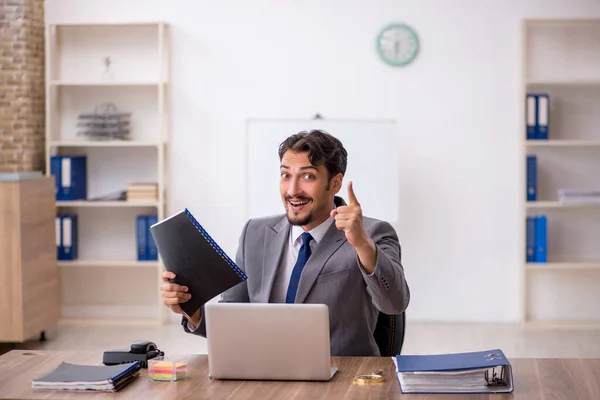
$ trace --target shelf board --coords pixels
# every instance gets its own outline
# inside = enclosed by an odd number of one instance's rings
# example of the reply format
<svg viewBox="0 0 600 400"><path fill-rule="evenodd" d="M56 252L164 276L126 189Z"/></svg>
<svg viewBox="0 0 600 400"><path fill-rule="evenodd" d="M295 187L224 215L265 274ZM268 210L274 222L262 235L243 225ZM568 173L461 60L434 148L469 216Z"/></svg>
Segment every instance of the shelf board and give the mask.
<svg viewBox="0 0 600 400"><path fill-rule="evenodd" d="M109 325L114 326L153 326L162 324L158 318L83 318L85 317L77 318L63 318L65 317L59 319L58 324L68 326L105 326Z"/></svg>
<svg viewBox="0 0 600 400"><path fill-rule="evenodd" d="M528 320L523 323L525 329L590 329L595 330L600 329L600 321L580 321L576 320L572 321L564 320Z"/></svg>
<svg viewBox="0 0 600 400"><path fill-rule="evenodd" d="M96 141L88 140L73 140L69 141L54 141L50 142L50 147L158 147L160 144L160 142L145 141L121 140L100 140Z"/></svg>
<svg viewBox="0 0 600 400"><path fill-rule="evenodd" d="M78 200L74 201L56 201L56 206L59 207L156 207L159 205L158 201L141 202L127 201L113 200L115 201L97 201L83 200L79 201Z"/></svg>
<svg viewBox="0 0 600 400"><path fill-rule="evenodd" d="M49 24L49 26L58 27L122 27L131 27L152 26L156 26L165 25L165 22L159 21L125 21L123 22L73 22L55 23Z"/></svg>
<svg viewBox="0 0 600 400"><path fill-rule="evenodd" d="M158 261L148 261L126 260L76 260L70 261L62 260L58 260L56 264L60 267L81 267L88 268L109 267L123 268L121 267L132 268L149 268L147 269L157 268L158 264Z"/></svg>
<svg viewBox="0 0 600 400"><path fill-rule="evenodd" d="M526 81L527 85L554 86L600 86L600 79L583 79L561 80L554 80L550 79L540 80L530 79Z"/></svg>
<svg viewBox="0 0 600 400"><path fill-rule="evenodd" d="M600 147L600 140L527 140L526 145L530 147Z"/></svg>
<svg viewBox="0 0 600 400"><path fill-rule="evenodd" d="M74 81L51 81L50 86L65 86L81 87L100 86L104 87L119 86L124 86L128 87L135 86L159 86L164 82L156 81L133 81L127 82L109 81L105 82L101 81L80 81L82 82Z"/></svg>
<svg viewBox="0 0 600 400"><path fill-rule="evenodd" d="M536 209L559 208L596 208L600 207L600 203L596 202L589 202L585 203L573 202L548 201L547 201L536 201L532 202L527 202L525 206L529 209Z"/></svg>
<svg viewBox="0 0 600 400"><path fill-rule="evenodd" d="M600 270L600 261L594 262L558 262L536 263L526 263L526 268L532 270L566 270L564 271L573 270Z"/></svg>

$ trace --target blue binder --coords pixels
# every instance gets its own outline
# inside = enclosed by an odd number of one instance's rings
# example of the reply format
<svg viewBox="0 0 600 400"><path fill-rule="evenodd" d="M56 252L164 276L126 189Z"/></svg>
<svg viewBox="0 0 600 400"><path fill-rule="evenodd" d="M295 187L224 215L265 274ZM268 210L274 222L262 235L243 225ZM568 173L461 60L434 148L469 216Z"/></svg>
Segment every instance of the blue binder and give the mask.
<svg viewBox="0 0 600 400"><path fill-rule="evenodd" d="M137 258L138 261L144 261L148 260L147 249L147 232L149 228L147 219L145 215L138 215L136 218L136 236Z"/></svg>
<svg viewBox="0 0 600 400"><path fill-rule="evenodd" d="M525 114L526 124L526 139L531 140L536 139L537 123L537 99L536 95L532 94L527 94L526 99L526 110Z"/></svg>
<svg viewBox="0 0 600 400"><path fill-rule="evenodd" d="M526 225L526 262L535 262L536 258L535 233L535 217L531 216L527 216Z"/></svg>
<svg viewBox="0 0 600 400"><path fill-rule="evenodd" d="M57 155L51 157L50 168L51 166L51 174L55 176L56 196L56 200L63 201L87 199L87 156L69 156Z"/></svg>
<svg viewBox="0 0 600 400"><path fill-rule="evenodd" d="M527 201L537 201L537 156L533 155L527 155L526 172L526 197Z"/></svg>
<svg viewBox="0 0 600 400"><path fill-rule="evenodd" d="M500 349L493 349L484 351L448 354L422 355L399 355L393 358L397 368L398 379L402 393L508 393L514 391L512 369L511 364Z"/></svg>
<svg viewBox="0 0 600 400"><path fill-rule="evenodd" d="M56 216L55 223L55 233L57 252L57 260L62 260L64 257L64 250L62 244L62 218L59 214L59 216Z"/></svg>
<svg viewBox="0 0 600 400"><path fill-rule="evenodd" d="M61 223L61 241L59 255L59 260L76 260L78 257L78 224L77 215L73 214L60 215Z"/></svg>
<svg viewBox="0 0 600 400"><path fill-rule="evenodd" d="M544 215L539 215L535 217L535 262L542 263L547 263L547 217Z"/></svg>
<svg viewBox="0 0 600 400"><path fill-rule="evenodd" d="M147 252L148 260L154 260L154 261L158 260L158 253L155 241L151 232L150 227L158 222L158 218L157 215L147 215L146 218L147 227L146 232L146 236Z"/></svg>
<svg viewBox="0 0 600 400"><path fill-rule="evenodd" d="M536 128L536 138L539 139L545 140L549 138L549 126L550 104L550 99L548 93L541 93L537 95L537 109Z"/></svg>

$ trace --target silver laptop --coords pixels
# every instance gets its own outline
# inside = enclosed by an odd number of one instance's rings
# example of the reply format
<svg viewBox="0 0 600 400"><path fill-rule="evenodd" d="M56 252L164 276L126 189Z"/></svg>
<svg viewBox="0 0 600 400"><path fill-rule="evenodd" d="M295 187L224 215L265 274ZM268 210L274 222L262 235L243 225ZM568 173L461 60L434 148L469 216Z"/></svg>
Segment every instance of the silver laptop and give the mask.
<svg viewBox="0 0 600 400"><path fill-rule="evenodd" d="M207 303L205 307L208 353L209 377L216 379L262 380L285 380L328 381L338 369L331 366L330 348L329 311L327 306L323 304L238 303Z"/></svg>

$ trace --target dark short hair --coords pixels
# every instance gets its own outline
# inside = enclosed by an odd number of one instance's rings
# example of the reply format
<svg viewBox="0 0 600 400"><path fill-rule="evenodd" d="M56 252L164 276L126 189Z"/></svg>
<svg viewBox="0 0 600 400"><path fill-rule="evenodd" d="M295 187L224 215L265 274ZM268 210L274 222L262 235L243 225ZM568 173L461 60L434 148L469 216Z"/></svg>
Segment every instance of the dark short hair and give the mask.
<svg viewBox="0 0 600 400"><path fill-rule="evenodd" d="M339 173L345 174L347 165L347 152L340 140L328 133L322 130L312 130L308 131L302 131L290 136L279 145L279 157L281 161L286 151L291 150L295 152L308 152L308 158L312 165L318 166L323 164L328 172L330 179Z"/></svg>

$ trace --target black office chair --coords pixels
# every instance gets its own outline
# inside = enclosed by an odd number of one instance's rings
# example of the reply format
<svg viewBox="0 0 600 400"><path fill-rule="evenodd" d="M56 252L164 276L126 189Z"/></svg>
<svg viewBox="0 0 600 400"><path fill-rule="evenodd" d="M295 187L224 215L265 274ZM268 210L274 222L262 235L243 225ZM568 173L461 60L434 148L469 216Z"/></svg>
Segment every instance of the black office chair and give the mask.
<svg viewBox="0 0 600 400"><path fill-rule="evenodd" d="M390 315L380 312L378 318L374 335L382 357L390 357L400 354L403 344L405 332L405 313L394 315Z"/></svg>

